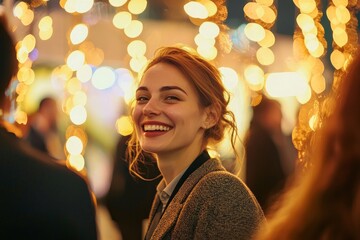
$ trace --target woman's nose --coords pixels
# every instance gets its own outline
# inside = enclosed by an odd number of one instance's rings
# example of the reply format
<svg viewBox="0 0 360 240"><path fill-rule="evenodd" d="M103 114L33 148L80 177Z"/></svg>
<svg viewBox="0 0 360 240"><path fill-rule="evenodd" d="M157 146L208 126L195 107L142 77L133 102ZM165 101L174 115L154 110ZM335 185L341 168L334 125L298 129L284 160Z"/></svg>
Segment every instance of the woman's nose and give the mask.
<svg viewBox="0 0 360 240"><path fill-rule="evenodd" d="M159 104L154 100L152 99L150 99L143 108L143 114L147 116L154 115L158 115L160 112Z"/></svg>

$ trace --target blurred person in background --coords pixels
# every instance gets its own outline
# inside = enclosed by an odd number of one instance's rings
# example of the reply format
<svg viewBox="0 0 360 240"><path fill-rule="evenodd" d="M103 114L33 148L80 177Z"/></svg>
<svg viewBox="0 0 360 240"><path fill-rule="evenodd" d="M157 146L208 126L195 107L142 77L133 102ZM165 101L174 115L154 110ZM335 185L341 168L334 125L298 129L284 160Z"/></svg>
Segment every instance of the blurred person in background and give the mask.
<svg viewBox="0 0 360 240"><path fill-rule="evenodd" d="M257 105L253 107L253 116L247 133L245 138L246 164L246 176L245 181L256 197L266 214L269 206L271 206L272 200L280 193L283 188L287 178L291 174L286 170L286 166L294 163L296 158L295 149L291 144L291 139L284 134L281 127L282 117L281 104L277 101L263 96L261 102Z"/></svg>
<svg viewBox="0 0 360 240"><path fill-rule="evenodd" d="M274 206L268 217L268 224L263 226L259 231L256 240L271 240L275 239L282 240L331 240L360 240L360 108L360 52L357 53L341 79L338 90L329 98L335 103L335 108L329 118L323 120L323 124L316 135L309 155L310 165L306 171L296 171L296 178Z"/></svg>
<svg viewBox="0 0 360 240"><path fill-rule="evenodd" d="M51 97L44 97L40 102L37 111L31 117L29 121L29 129L24 139L33 147L48 154L57 159L61 160L65 159L64 149L62 141L59 134L57 122L58 122L59 113L57 103L55 99Z"/></svg>
<svg viewBox="0 0 360 240"><path fill-rule="evenodd" d="M159 182L159 178L152 180L147 180L155 177L159 175L159 171L149 155L147 155L147 165L142 167L142 179L132 175L129 170L129 162L126 158L127 143L131 135L125 136L121 135L117 144L114 159L113 172L109 190L105 198L105 204L109 212L112 219L117 225L121 233L123 240L139 240L144 238L144 231L146 223L146 219L148 219L153 198L154 199L156 192L156 187Z"/></svg>
<svg viewBox="0 0 360 240"><path fill-rule="evenodd" d="M18 69L15 46L11 34L8 29L4 8L0 5L0 105L1 109L0 130L0 239L79 239L90 240L97 239L97 232L94 202L86 181L80 175L57 163L49 156L33 148L9 131L10 123L6 122L6 116L9 111L9 100L5 93L8 86Z"/></svg>

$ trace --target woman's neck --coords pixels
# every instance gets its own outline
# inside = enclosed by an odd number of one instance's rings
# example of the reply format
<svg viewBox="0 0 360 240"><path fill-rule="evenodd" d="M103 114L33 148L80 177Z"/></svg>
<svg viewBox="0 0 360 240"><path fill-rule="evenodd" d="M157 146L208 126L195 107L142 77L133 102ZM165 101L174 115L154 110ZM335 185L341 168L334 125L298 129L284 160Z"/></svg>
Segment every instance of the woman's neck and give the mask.
<svg viewBox="0 0 360 240"><path fill-rule="evenodd" d="M157 161L158 167L166 183L167 184L168 184L179 174L184 170L189 167L189 166L200 154L204 149L202 148L199 148L195 149L181 149L177 151L175 151L164 153L160 153L156 155L158 156Z"/></svg>

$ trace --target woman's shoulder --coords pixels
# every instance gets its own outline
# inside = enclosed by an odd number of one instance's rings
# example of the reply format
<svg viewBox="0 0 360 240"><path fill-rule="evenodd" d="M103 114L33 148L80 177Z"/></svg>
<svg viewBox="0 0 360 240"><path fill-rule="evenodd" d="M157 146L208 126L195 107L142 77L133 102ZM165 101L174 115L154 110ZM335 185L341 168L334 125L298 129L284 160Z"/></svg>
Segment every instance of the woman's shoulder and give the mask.
<svg viewBox="0 0 360 240"><path fill-rule="evenodd" d="M218 209L230 209L235 214L240 214L244 218L246 216L256 222L262 221L264 217L263 212L254 195L253 194L240 178L231 173L224 170L225 171L213 171L203 176L193 190L193 195L205 205Z"/></svg>
<svg viewBox="0 0 360 240"><path fill-rule="evenodd" d="M229 197L230 198L234 197L239 198L240 196L244 196L240 198L252 198L253 195L248 188L240 178L229 172L225 170L214 170L216 171L211 171L203 175L195 185L193 190L193 194L204 196L209 199L213 198L217 198L219 195L223 198Z"/></svg>

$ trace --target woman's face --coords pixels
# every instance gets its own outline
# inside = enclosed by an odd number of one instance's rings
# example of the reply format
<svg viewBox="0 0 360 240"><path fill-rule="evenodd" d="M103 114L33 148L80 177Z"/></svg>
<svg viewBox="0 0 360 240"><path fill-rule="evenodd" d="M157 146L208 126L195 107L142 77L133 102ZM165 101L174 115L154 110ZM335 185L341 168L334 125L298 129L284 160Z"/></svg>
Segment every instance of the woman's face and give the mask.
<svg viewBox="0 0 360 240"><path fill-rule="evenodd" d="M198 153L202 148L206 115L205 110L201 108L195 88L176 67L165 63L158 63L147 70L142 79L136 92L136 104L133 113L133 119L135 123L137 135L141 146L144 151L158 154L163 153L167 153L185 150L192 150Z"/></svg>

